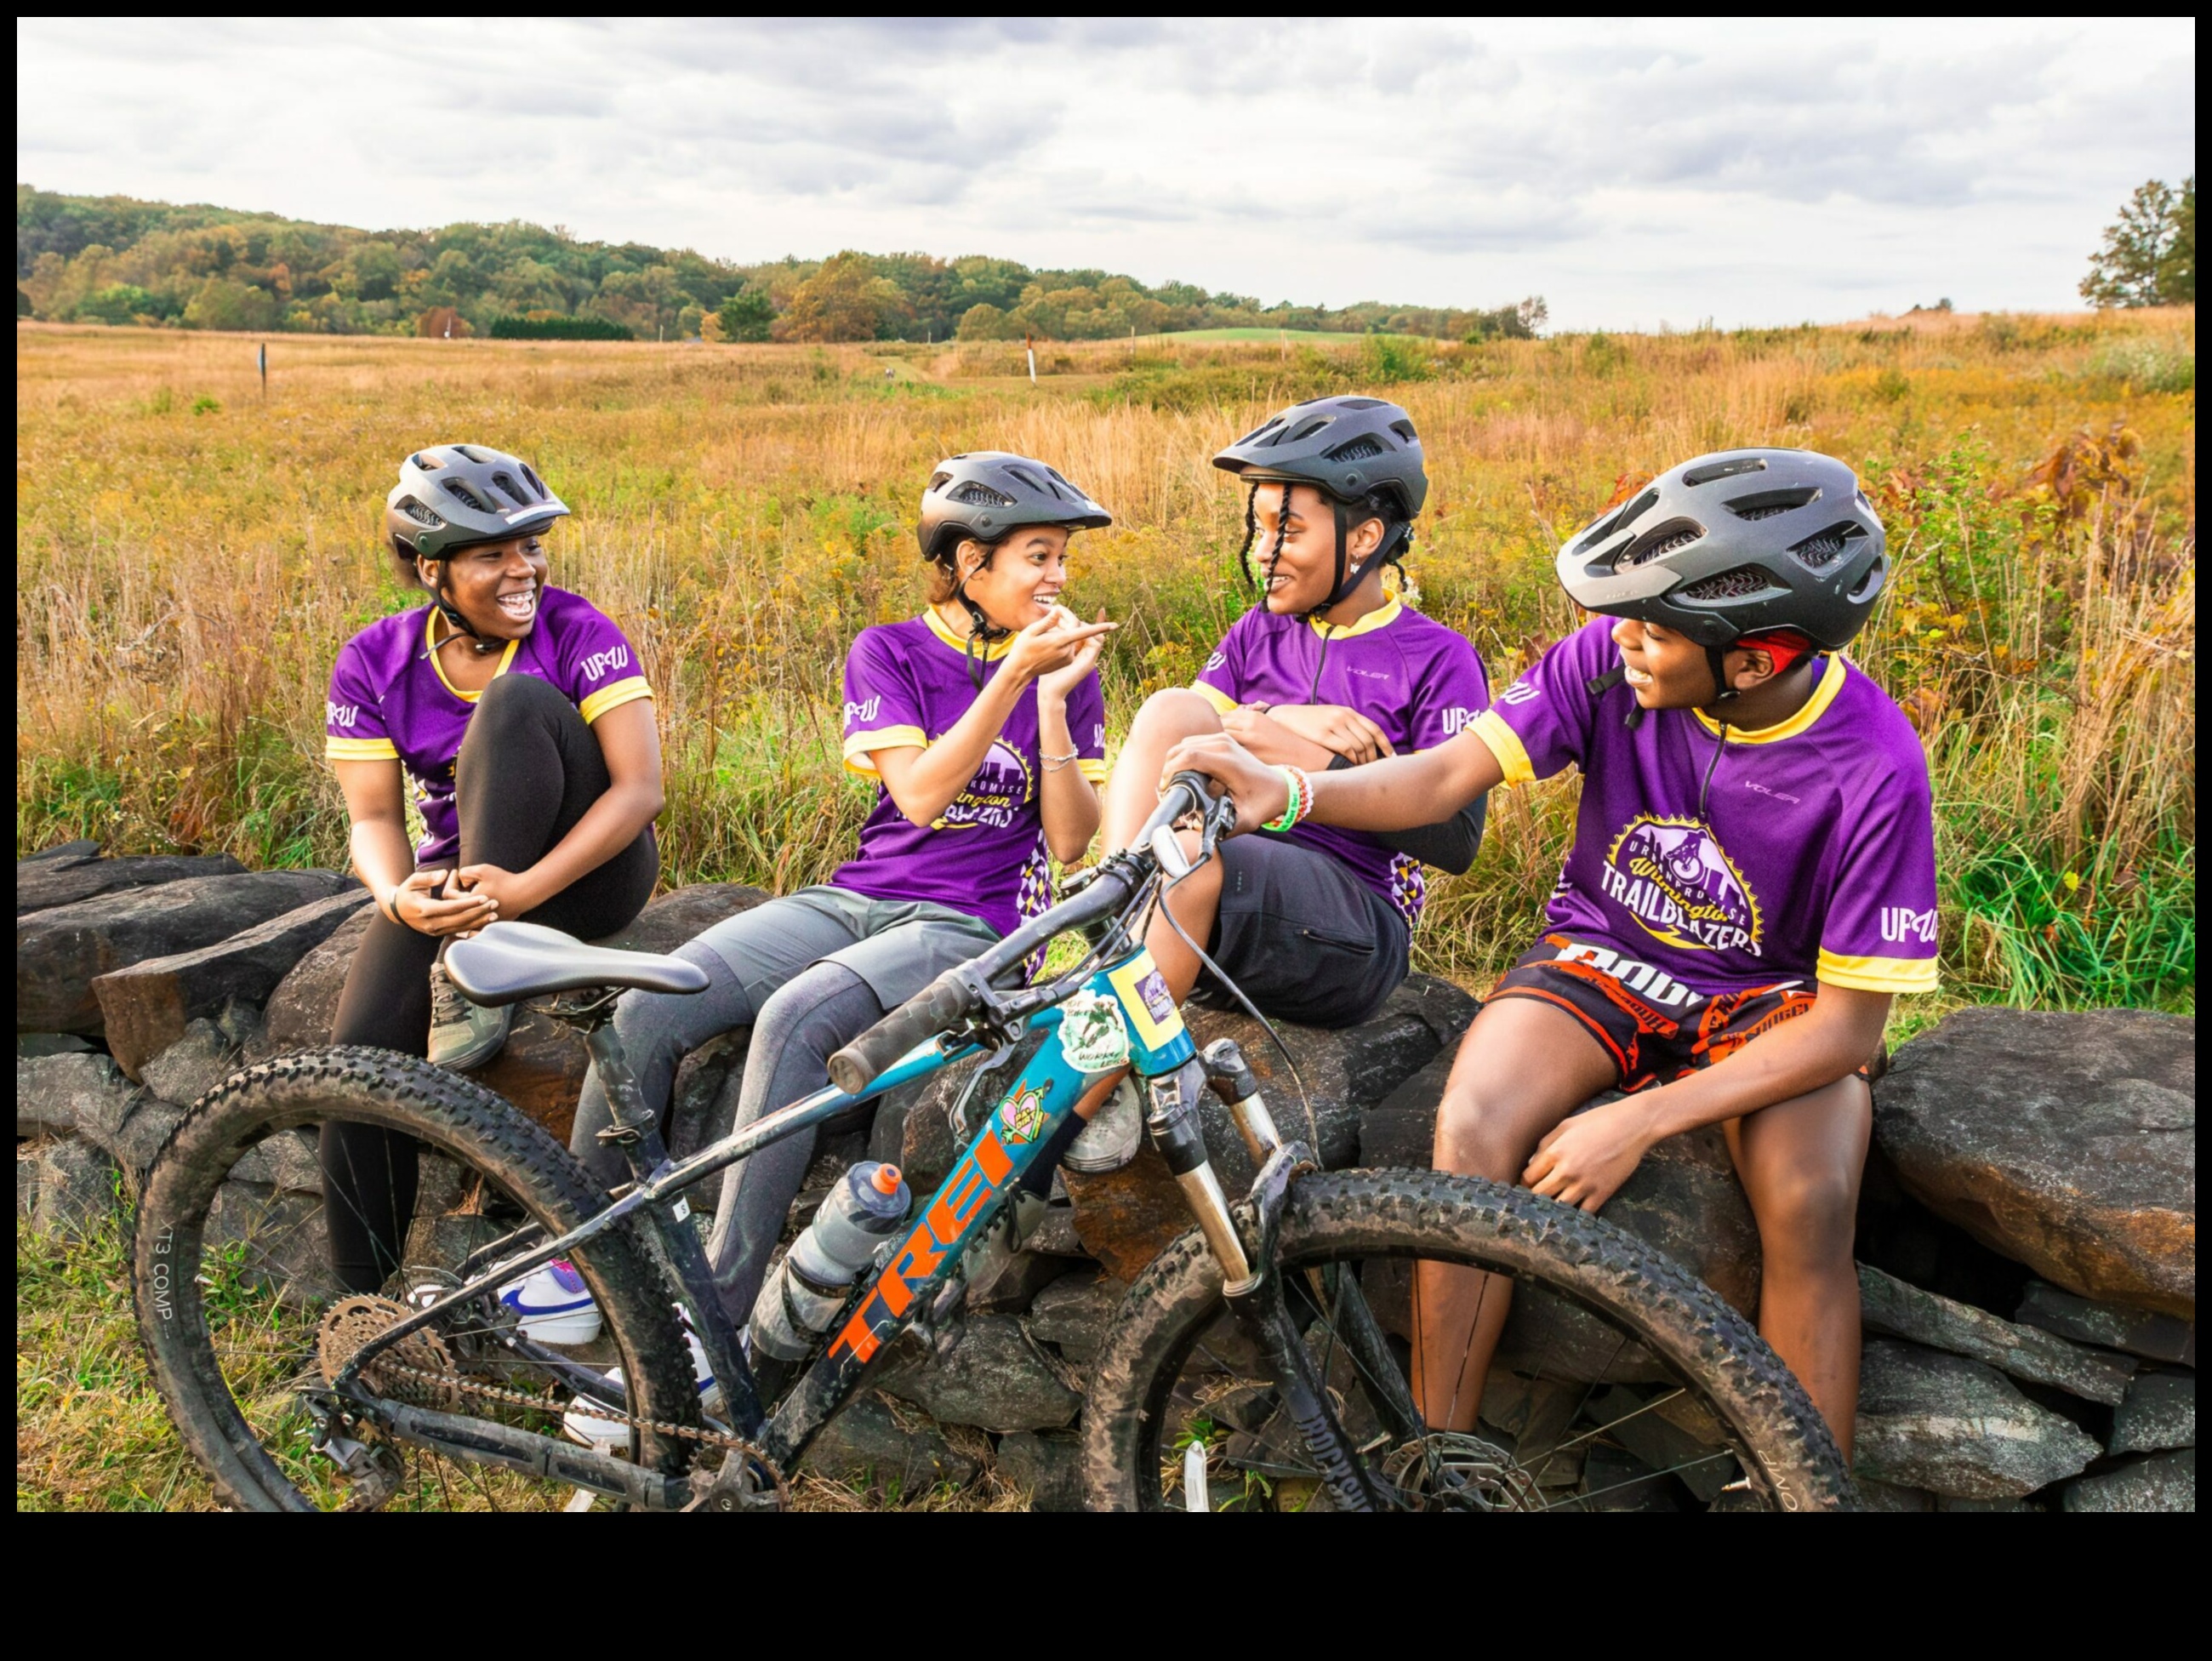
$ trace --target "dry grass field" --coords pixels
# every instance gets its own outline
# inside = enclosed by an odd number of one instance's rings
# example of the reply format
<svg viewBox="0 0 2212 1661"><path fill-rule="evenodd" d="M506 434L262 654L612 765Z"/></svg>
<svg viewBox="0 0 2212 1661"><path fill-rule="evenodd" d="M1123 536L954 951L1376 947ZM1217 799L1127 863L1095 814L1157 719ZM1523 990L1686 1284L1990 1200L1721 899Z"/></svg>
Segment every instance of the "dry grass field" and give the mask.
<svg viewBox="0 0 2212 1661"><path fill-rule="evenodd" d="M1855 654L1915 715L1936 776L1946 992L1899 1012L1899 1036L1959 1001L2194 1007L2194 316L2189 311L1795 330L1435 346L1409 342L1146 341L1042 348L1034 388L1014 348L593 346L278 337L264 398L246 337L18 326L17 848L89 834L117 851L228 849L252 864L340 863L343 815L319 757L323 691L337 645L375 615L406 604L376 546L380 507L400 455L428 441L469 438L528 455L578 511L554 536L555 581L586 592L630 630L659 693L671 803L661 825L670 882L732 878L787 890L842 859L867 800L835 766L838 664L853 630L915 605L912 507L932 461L963 447L1010 447L1052 459L1115 509L1117 526L1082 538L1072 600L1123 620L1104 666L1111 711L1189 677L1245 599L1232 569L1243 500L1207 457L1290 398L1360 386L1402 400L1420 423L1436 485L1410 565L1422 606L1472 636L1499 685L1574 618L1549 581L1552 551L1624 483L1705 449L1751 441L1820 447L1858 466L1889 525L1897 572L1881 616ZM130 1335L116 1240L62 1250L18 1228L18 1507L132 1508L206 1505L205 1485L170 1437ZM1423 966L1478 987L1523 944L1560 859L1575 785L1561 779L1505 800L1476 871L1437 885L1417 950ZM965 1497L904 1496L910 1506L1019 1505L989 1484ZM823 1508L886 1502L823 1487L806 1497Z"/></svg>

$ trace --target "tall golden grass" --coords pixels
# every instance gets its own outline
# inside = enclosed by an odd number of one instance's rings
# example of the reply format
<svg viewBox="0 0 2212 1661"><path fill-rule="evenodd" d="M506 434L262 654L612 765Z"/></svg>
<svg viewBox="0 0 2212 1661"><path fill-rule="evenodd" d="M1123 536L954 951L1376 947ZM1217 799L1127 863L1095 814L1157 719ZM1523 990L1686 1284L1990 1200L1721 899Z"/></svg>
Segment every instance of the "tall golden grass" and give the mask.
<svg viewBox="0 0 2212 1661"><path fill-rule="evenodd" d="M399 456L428 441L471 438L531 456L579 513L554 536L555 581L585 592L630 630L658 689L671 790L662 834L671 880L733 877L789 888L842 859L866 800L834 766L837 665L854 630L915 607L912 507L932 461L964 447L1012 447L1051 458L1116 511L1115 527L1082 538L1072 599L1124 620L1104 669L1112 712L1189 675L1245 599L1231 569L1243 504L1209 455L1288 398L1363 384L1404 401L1421 425L1435 485L1410 565L1423 607L1468 633L1500 684L1573 618L1548 579L1553 548L1632 475L1726 444L1820 447L1857 465L1889 520L1898 572L1882 614L1855 654L1919 720L1937 777L1951 979L1967 995L2063 1001L2193 1000L2194 319L2191 310L2066 319L1997 318L1942 332L1864 327L1442 344L1126 342L1050 347L1034 388L1012 348L673 347L277 338L264 399L245 337L18 326L18 854L68 835L95 835L118 849L228 849L256 863L342 860L343 816L319 758L321 703L331 656L348 633L405 602L377 549L378 511ZM1425 965L1476 983L1520 949L1555 873L1571 817L1571 781L1507 799L1477 871L1438 885L1419 949Z"/></svg>

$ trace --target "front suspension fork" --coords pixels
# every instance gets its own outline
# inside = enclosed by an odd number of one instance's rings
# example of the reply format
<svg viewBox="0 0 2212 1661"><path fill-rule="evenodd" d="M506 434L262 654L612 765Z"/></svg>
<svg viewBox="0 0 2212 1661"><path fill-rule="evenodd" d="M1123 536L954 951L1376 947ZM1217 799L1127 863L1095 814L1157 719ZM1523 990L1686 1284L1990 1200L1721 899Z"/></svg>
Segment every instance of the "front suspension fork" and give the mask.
<svg viewBox="0 0 2212 1661"><path fill-rule="evenodd" d="M1338 1510L1365 1512L1385 1508L1389 1503L1351 1445L1285 1300L1275 1252L1280 1217L1292 1176L1315 1161L1303 1144L1282 1144L1254 1086L1231 1097L1231 1091L1252 1078L1232 1043L1224 1041L1176 1072L1148 1081L1151 1104L1146 1129L1178 1183L1224 1275L1224 1299L1265 1359L1285 1406ZM1206 1152L1200 1122L1200 1097L1210 1074L1231 1086L1222 1090L1249 1149L1263 1162L1252 1194L1259 1226L1257 1257L1248 1255Z"/></svg>

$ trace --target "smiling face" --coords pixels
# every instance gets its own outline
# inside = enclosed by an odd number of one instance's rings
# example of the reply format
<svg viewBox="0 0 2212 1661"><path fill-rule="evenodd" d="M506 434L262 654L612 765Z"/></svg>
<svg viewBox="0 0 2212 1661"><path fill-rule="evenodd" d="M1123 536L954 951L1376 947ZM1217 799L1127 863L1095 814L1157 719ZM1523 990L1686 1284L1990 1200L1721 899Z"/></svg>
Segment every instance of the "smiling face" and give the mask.
<svg viewBox="0 0 2212 1661"><path fill-rule="evenodd" d="M445 561L418 560L418 571L426 587L452 603L481 637L487 639L519 639L529 634L534 626L549 563L542 535L533 534L459 550Z"/></svg>
<svg viewBox="0 0 2212 1661"><path fill-rule="evenodd" d="M1314 485L1297 484L1289 487L1289 511L1285 510L1285 487L1279 484L1261 483L1254 506L1257 530L1249 557L1267 611L1279 614L1305 613L1326 603L1337 582L1335 513L1334 502ZM1348 557L1352 563L1364 563L1379 545L1385 530L1380 519L1371 518L1351 528Z"/></svg>
<svg viewBox="0 0 2212 1661"><path fill-rule="evenodd" d="M1016 631L1042 619L1058 601L1067 581L1070 531L1065 526L1049 526L1019 529L990 549L973 541L963 542L958 551L959 569L967 577L964 593L981 607L994 625Z"/></svg>

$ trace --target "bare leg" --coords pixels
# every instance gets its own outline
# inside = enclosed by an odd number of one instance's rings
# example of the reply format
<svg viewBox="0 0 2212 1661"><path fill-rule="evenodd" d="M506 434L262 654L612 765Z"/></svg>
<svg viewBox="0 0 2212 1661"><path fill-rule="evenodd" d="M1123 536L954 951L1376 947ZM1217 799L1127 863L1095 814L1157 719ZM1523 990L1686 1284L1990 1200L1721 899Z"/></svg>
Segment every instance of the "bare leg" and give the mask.
<svg viewBox="0 0 2212 1661"><path fill-rule="evenodd" d="M1517 1182L1541 1137L1589 1098L1619 1082L1614 1061L1573 1016L1537 1000L1515 996L1486 1004L1461 1044L1437 1116L1434 1146L1434 1167L1510 1184ZM1423 1261L1417 1264L1413 1306L1416 1400L1431 1427L1463 1431L1474 1429L1489 1365L1510 1308L1510 1280L1474 1270Z"/></svg>
<svg viewBox="0 0 2212 1661"><path fill-rule="evenodd" d="M1860 1299L1853 1250L1858 1193L1871 1131L1871 1093L1864 1080L1853 1076L1725 1123L1726 1137L1759 1229L1763 1261L1759 1331L1797 1376L1827 1421L1847 1462L1851 1455L1860 1368Z"/></svg>

